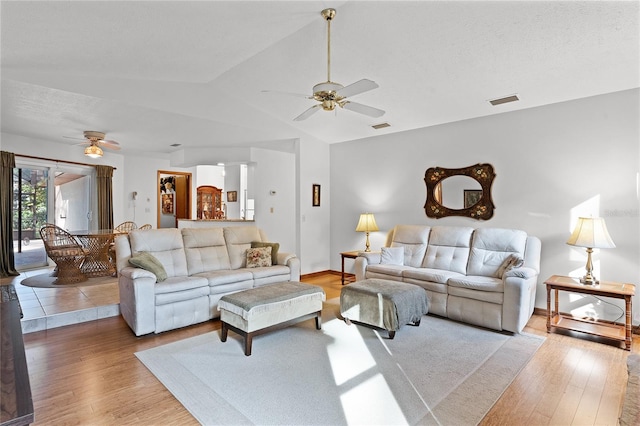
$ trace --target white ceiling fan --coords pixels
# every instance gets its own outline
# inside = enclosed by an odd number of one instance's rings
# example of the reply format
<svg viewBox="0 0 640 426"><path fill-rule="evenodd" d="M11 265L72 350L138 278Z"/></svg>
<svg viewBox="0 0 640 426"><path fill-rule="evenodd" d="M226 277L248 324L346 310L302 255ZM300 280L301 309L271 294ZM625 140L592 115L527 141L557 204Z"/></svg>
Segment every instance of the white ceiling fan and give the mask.
<svg viewBox="0 0 640 426"><path fill-rule="evenodd" d="M84 152L86 156L93 158L100 158L103 154L102 148L105 148L113 150L120 150L120 145L117 141L111 140L105 140L105 133L96 131L84 131L84 135L85 141L78 145L87 145Z"/></svg>
<svg viewBox="0 0 640 426"><path fill-rule="evenodd" d="M362 79L354 83L347 86L331 81L330 69L331 63L331 22L334 18L337 10L329 8L321 12L322 17L327 21L327 81L316 84L313 88L313 95L296 95L321 102L311 107L295 118L294 121L301 121L306 119L321 109L327 111L333 111L337 106L349 110L372 117L379 117L383 115L385 111L369 106L351 101L347 99L353 96L380 87L374 81L367 79Z"/></svg>

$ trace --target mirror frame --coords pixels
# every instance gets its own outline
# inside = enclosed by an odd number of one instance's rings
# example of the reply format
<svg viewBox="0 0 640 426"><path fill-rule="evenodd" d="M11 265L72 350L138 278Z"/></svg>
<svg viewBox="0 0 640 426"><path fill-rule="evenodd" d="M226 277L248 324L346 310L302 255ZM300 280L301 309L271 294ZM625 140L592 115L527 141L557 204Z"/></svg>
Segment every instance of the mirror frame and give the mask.
<svg viewBox="0 0 640 426"><path fill-rule="evenodd" d="M479 164L463 168L451 169L439 167L433 167L426 170L424 179L427 187L427 199L424 207L427 216L431 218L440 218L450 216L462 216L480 220L489 220L493 215L495 207L492 199L491 188L495 175L492 164L485 163ZM482 189L482 196L476 204L467 208L459 209L451 209L441 205L436 196L436 189L444 179L453 176L467 176L473 179L479 183Z"/></svg>

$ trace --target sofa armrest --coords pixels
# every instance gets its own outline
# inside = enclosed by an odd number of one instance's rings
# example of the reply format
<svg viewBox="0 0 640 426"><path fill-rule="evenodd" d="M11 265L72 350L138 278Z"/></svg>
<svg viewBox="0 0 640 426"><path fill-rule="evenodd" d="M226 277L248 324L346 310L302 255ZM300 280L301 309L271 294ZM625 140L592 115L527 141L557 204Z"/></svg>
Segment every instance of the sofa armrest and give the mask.
<svg viewBox="0 0 640 426"><path fill-rule="evenodd" d="M137 336L151 333L155 331L155 293L156 275L143 269L128 266L120 270L118 281L119 286L120 304L120 310L123 317L127 323Z"/></svg>
<svg viewBox="0 0 640 426"><path fill-rule="evenodd" d="M520 271L529 275L529 271L534 271L534 275L524 277L512 276L506 273L504 279L504 294L502 310L502 329L516 333L520 333L533 314L538 277L537 272L530 268L518 268L513 271Z"/></svg>
<svg viewBox="0 0 640 426"><path fill-rule="evenodd" d="M522 278L526 279L534 277L538 275L538 273L535 269L527 267L521 267L515 268L509 270L504 274L504 278L509 277L513 277Z"/></svg>
<svg viewBox="0 0 640 426"><path fill-rule="evenodd" d="M292 253L278 252L278 265L284 265L290 268L291 281L300 281L300 272L301 266L299 258L294 254Z"/></svg>
<svg viewBox="0 0 640 426"><path fill-rule="evenodd" d="M381 252L359 252L355 260L354 270L356 279L356 281L360 281L365 279L367 265L372 264L379 264L381 259Z"/></svg>

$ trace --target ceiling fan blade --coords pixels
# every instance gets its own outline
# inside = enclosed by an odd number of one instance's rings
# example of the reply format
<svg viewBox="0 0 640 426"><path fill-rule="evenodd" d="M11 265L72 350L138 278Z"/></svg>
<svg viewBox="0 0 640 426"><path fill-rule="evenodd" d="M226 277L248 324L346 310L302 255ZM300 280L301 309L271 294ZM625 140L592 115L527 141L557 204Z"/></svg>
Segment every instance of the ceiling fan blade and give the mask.
<svg viewBox="0 0 640 426"><path fill-rule="evenodd" d="M318 111L319 111L322 105L320 104L316 104L305 111L294 119L294 121L301 121L306 119Z"/></svg>
<svg viewBox="0 0 640 426"><path fill-rule="evenodd" d="M111 140L101 140L100 142L99 140L99 145L103 146L103 147L114 150L120 150L120 145L117 141Z"/></svg>
<svg viewBox="0 0 640 426"><path fill-rule="evenodd" d="M337 94L342 97L348 97L356 95L379 87L378 84L371 80L367 79L362 79L341 89L337 91Z"/></svg>
<svg viewBox="0 0 640 426"><path fill-rule="evenodd" d="M341 105L345 109L346 109L375 118L379 117L385 114L385 111L372 107L358 103L347 101Z"/></svg>
<svg viewBox="0 0 640 426"><path fill-rule="evenodd" d="M289 96L300 97L308 99L313 99L313 96L306 95L297 93L278 91L268 90L262 90L263 93L273 93L281 95L285 95Z"/></svg>

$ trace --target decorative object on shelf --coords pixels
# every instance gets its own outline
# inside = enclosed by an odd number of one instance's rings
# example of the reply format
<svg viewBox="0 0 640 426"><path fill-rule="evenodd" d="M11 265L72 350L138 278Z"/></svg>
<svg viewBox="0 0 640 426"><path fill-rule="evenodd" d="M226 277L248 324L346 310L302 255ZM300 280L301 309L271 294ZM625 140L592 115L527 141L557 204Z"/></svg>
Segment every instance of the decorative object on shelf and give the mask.
<svg viewBox="0 0 640 426"><path fill-rule="evenodd" d="M585 276L580 279L581 283L588 285L598 284L600 282L592 275L593 268L591 255L594 248L614 248L616 247L607 230L605 222L603 218L590 218L580 217L572 234L568 240L567 244L579 247L585 247L587 254L586 272Z"/></svg>
<svg viewBox="0 0 640 426"><path fill-rule="evenodd" d="M321 187L320 184L313 184L312 187L312 205L313 207L320 206Z"/></svg>
<svg viewBox="0 0 640 426"><path fill-rule="evenodd" d="M227 202L237 202L237 191L227 191Z"/></svg>
<svg viewBox="0 0 640 426"><path fill-rule="evenodd" d="M491 187L496 175L491 164L483 163L463 168L451 169L439 167L433 167L426 170L424 179L427 187L427 199L424 207L427 216L433 218L440 218L450 216L463 216L480 220L487 220L492 217L495 207L492 200L491 191ZM465 207L461 209L456 209L444 206L442 201L444 196L443 191L442 184L446 179L457 176L461 176L470 178L480 184L481 190L464 190L464 195ZM467 206L467 191L469 191L469 202L475 201L471 206Z"/></svg>
<svg viewBox="0 0 640 426"><path fill-rule="evenodd" d="M380 231L377 225L373 213L364 213L360 215L360 218L356 228L356 232L366 232L366 241L365 252L370 252L369 233L371 232Z"/></svg>

